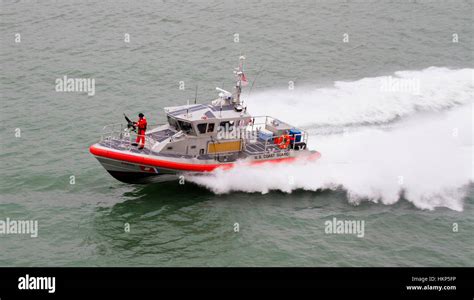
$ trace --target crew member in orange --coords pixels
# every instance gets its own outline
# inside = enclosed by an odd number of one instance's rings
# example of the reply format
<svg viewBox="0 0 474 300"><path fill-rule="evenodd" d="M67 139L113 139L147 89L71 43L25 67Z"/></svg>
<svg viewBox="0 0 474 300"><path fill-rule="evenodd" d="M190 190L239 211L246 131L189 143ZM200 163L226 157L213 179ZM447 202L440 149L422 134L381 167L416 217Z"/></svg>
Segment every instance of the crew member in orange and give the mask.
<svg viewBox="0 0 474 300"><path fill-rule="evenodd" d="M143 113L139 113L139 120L136 122L134 122L134 125L136 125L138 130L137 131L137 135L136 142L138 145L138 149L143 149L145 145L145 134L147 126L147 122L145 117Z"/></svg>

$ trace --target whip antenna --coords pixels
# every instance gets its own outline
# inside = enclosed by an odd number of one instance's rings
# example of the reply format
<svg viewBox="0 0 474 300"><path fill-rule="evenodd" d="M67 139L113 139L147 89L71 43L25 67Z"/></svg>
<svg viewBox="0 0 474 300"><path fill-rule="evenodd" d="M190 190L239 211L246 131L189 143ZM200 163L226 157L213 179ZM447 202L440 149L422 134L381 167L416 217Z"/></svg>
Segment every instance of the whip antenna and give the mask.
<svg viewBox="0 0 474 300"><path fill-rule="evenodd" d="M197 99L198 85L196 85L195 91L195 95L194 104L198 103L197 102Z"/></svg>
<svg viewBox="0 0 474 300"><path fill-rule="evenodd" d="M248 96L250 96L250 94L254 86L256 80L260 74L263 68L263 65L261 66L260 67L254 79L255 80L253 80L248 93Z"/></svg>

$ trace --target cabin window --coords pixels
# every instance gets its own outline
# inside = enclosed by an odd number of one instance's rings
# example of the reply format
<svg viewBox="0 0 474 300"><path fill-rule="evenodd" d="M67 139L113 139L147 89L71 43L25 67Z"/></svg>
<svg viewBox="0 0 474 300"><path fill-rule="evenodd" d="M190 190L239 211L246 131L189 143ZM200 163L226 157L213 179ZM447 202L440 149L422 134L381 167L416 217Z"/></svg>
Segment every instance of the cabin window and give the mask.
<svg viewBox="0 0 474 300"><path fill-rule="evenodd" d="M191 123L179 120L178 123L179 127L184 133L192 135L195 135L193 128L191 124Z"/></svg>
<svg viewBox="0 0 474 300"><path fill-rule="evenodd" d="M192 145L191 148L191 149L195 149L196 147L196 145Z"/></svg>
<svg viewBox="0 0 474 300"><path fill-rule="evenodd" d="M204 149L200 149L200 155L204 155Z"/></svg>
<svg viewBox="0 0 474 300"><path fill-rule="evenodd" d="M173 118L169 116L167 116L168 122L170 126L174 129L178 129L177 123L176 119Z"/></svg>
<svg viewBox="0 0 474 300"><path fill-rule="evenodd" d="M213 123L209 123L207 129L208 134L210 132L214 132L214 128L215 124Z"/></svg>
<svg viewBox="0 0 474 300"><path fill-rule="evenodd" d="M202 134L206 133L206 131L207 123L200 123L202 124L198 124L197 127L198 130L200 134Z"/></svg>

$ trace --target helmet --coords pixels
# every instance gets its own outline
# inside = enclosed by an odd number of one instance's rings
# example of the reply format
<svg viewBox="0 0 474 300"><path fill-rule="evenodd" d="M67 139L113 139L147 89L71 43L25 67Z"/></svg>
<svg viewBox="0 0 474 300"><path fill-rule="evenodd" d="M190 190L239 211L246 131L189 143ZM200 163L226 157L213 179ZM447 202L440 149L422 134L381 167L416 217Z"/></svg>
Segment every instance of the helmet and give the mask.
<svg viewBox="0 0 474 300"><path fill-rule="evenodd" d="M142 117L143 119L144 115L143 113L139 113L138 115L141 119Z"/></svg>

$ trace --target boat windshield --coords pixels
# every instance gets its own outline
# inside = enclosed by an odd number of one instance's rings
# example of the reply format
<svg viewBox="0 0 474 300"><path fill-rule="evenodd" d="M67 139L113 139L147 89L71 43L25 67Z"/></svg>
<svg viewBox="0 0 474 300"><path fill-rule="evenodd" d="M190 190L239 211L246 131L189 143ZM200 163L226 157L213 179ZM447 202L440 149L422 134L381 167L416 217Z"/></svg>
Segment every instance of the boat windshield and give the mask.
<svg viewBox="0 0 474 300"><path fill-rule="evenodd" d="M194 131L191 123L179 120L178 123L179 128L185 133L191 135L195 135L195 133Z"/></svg>
<svg viewBox="0 0 474 300"><path fill-rule="evenodd" d="M169 116L167 116L168 122L171 127L176 130L179 130L178 125L176 119L173 118Z"/></svg>

